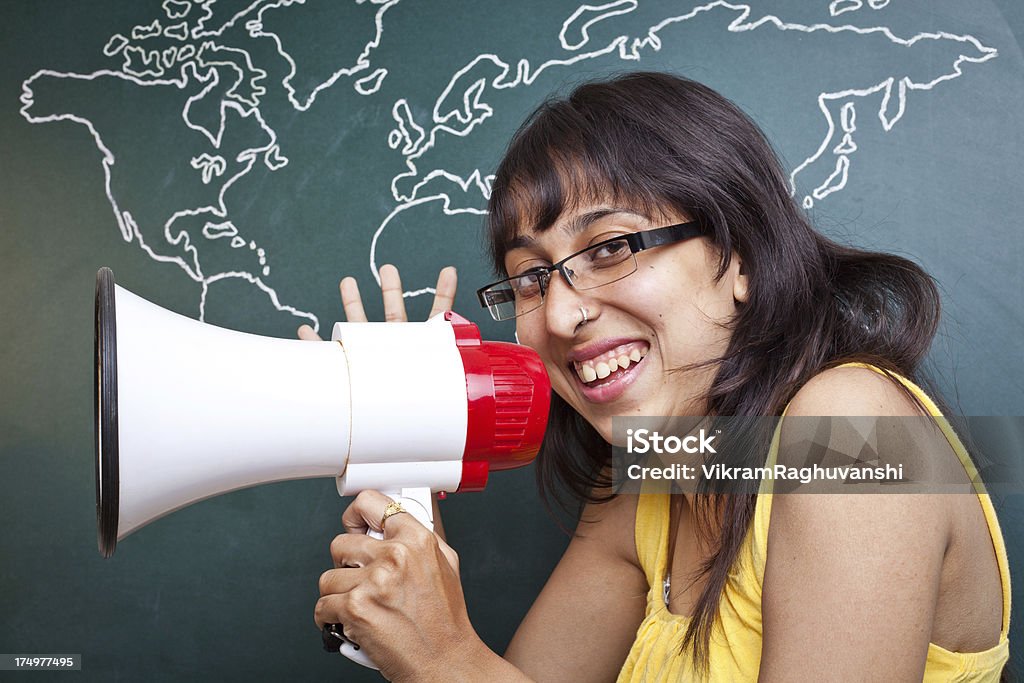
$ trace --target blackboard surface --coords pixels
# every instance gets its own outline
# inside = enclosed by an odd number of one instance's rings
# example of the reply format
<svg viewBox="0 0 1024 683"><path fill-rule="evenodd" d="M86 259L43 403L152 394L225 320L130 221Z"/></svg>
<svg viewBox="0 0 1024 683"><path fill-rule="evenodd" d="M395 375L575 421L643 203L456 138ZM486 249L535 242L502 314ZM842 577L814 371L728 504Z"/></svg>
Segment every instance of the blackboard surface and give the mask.
<svg viewBox="0 0 1024 683"><path fill-rule="evenodd" d="M371 292L377 267L397 263L411 295L431 286L440 266L456 264L463 284L455 308L479 322L486 337L509 340L513 330L488 322L471 292L490 277L479 237L489 180L505 144L523 117L545 97L589 78L637 69L670 70L705 82L740 104L768 133L792 174L793 189L822 231L847 242L908 255L925 266L942 285L945 318L930 363L946 397L966 415L1024 415L1024 304L1020 111L1024 110L1024 63L1019 46L1024 10L1012 0L834 0L830 2L609 2L599 6L551 0L509 3L192 0L138 2L7 1L0 5L0 282L4 310L0 368L0 653L81 653L87 680L378 680L375 675L321 652L311 616L320 574L344 504L328 479L274 484L213 499L165 518L124 541L111 561L95 552L92 440L92 297L96 268L111 265L120 284L169 309L231 329L288 338L305 321L325 330L340 317L336 284L351 273ZM473 621L488 644L502 650L567 542L543 508L529 469L495 476L487 492L451 497L442 507L450 539L463 555L463 578ZM1024 585L1021 495L998 501L1016 585ZM411 317L425 316L430 296L408 297ZM380 318L380 303L370 295L367 312ZM1010 640L1024 639L1018 617Z"/></svg>

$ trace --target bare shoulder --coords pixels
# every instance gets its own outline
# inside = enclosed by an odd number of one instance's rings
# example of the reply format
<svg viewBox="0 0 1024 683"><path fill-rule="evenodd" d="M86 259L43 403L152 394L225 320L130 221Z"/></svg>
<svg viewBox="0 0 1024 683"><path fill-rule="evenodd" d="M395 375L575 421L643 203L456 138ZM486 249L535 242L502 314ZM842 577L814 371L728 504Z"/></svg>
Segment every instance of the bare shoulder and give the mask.
<svg viewBox="0 0 1024 683"><path fill-rule="evenodd" d="M783 421L780 453L798 459L801 452L792 450L793 445L821 439L822 430L829 435L828 448L821 457L820 465L864 464L901 466L900 473L909 482L917 482L922 493L926 484L938 484L961 487L961 492L972 492L963 464L938 422L918 404L915 393L895 377L882 374L866 367L848 366L827 369L814 376L799 389L789 404ZM910 485L899 488L900 492L911 492ZM834 492L836 488L826 486L823 491ZM940 489L932 488L927 491L934 494ZM940 496L933 501L946 500Z"/></svg>
<svg viewBox="0 0 1024 683"><path fill-rule="evenodd" d="M848 366L827 369L814 376L800 388L790 403L787 415L837 416L915 416L924 414L896 379L892 379L868 368Z"/></svg>
<svg viewBox="0 0 1024 683"><path fill-rule="evenodd" d="M829 448L821 457L821 466L848 464L863 457L865 443L873 447L874 464L889 462L907 464L906 470L912 477L921 473L921 462L927 462L932 469L937 461L963 469L945 437L930 416L926 416L897 379L888 377L868 368L847 366L828 369L817 374L796 393L788 408L780 448L780 459L784 457L787 443L797 446L812 439L806 433L817 432L818 417L830 418ZM778 495L773 505L771 528L774 537L791 530L826 547L848 542L850 535L833 533L837 525L854 533L859 526L878 543L892 542L922 525L942 537L946 534L943 509L948 503L947 497L864 493L851 486L851 493L840 495ZM823 492L836 494L836 486L826 486ZM862 428L865 422L876 427L874 431ZM836 416L852 419L835 421Z"/></svg>
<svg viewBox="0 0 1024 683"><path fill-rule="evenodd" d="M945 551L948 543L948 525L936 523L933 497L883 494L777 495L772 507L767 556L762 590L763 638L761 680L830 680L837 670L863 672L865 680L922 680L928 643L933 633ZM804 677L793 679L793 671L803 671Z"/></svg>
<svg viewBox="0 0 1024 683"><path fill-rule="evenodd" d="M764 680L784 679L794 666L824 676L841 664L861 671L863 652L874 652L878 662L899 662L899 671L885 673L890 679L920 680L929 641L955 651L978 651L991 646L998 638L1000 587L992 546L977 496L955 494L835 493L833 488L828 495L773 495L763 589L764 643L761 674ZM895 418L922 416L919 420L887 420L892 429L877 431L874 454L881 462L894 452L900 460L917 453L936 481L952 481L955 470L963 477L963 466L944 435L897 381L864 367L840 367L823 371L806 383L792 399L783 428L790 416L833 417L837 416Z"/></svg>

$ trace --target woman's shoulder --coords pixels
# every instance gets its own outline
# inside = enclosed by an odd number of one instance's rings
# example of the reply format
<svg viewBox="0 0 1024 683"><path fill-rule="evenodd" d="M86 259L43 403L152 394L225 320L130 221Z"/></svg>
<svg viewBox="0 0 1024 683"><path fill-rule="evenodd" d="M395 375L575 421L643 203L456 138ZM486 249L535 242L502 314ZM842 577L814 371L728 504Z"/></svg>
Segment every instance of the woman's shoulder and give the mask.
<svg viewBox="0 0 1024 683"><path fill-rule="evenodd" d="M777 550L780 545L792 543L807 544L832 557L841 556L853 547L866 545L899 548L902 559L919 560L942 552L949 538L949 527L943 497L854 492L848 495L792 495L772 496L769 548ZM782 424L778 458L788 463L808 441L807 433L819 434L820 418L850 417L867 419L874 426L916 422L896 418L921 416L925 414L913 398L914 394L896 377L865 364L826 368L815 375L798 390L788 405ZM915 430L902 427L884 441L867 429L851 427L844 432L832 419L829 448L822 451L819 464L825 467L851 463L860 459L860 443L846 447L836 446L846 438L852 443L863 434L862 442L876 447L875 457L884 462L894 457L893 452L929 451L934 457L936 449L944 450L937 457L943 460L956 460L956 456L939 431L935 429L928 448L913 443ZM836 483L812 482L800 490L836 493ZM923 530L931 537L927 544L919 534ZM849 425L859 425L854 418ZM932 418L921 417L918 423Z"/></svg>
<svg viewBox="0 0 1024 683"><path fill-rule="evenodd" d="M926 414L914 400L912 391L895 376L865 364L857 363L828 368L817 373L798 390L791 400L786 411L786 416L916 416Z"/></svg>
<svg viewBox="0 0 1024 683"><path fill-rule="evenodd" d="M905 384L902 378L865 364L853 364L824 369L802 385L788 404L782 424L778 458L780 462L805 455L808 434L821 435L821 418L830 418L828 448L820 451L817 463L823 466L895 463L905 464L904 471L912 480L932 472L939 462L944 464L943 472L962 469L962 464L942 431L936 428L934 419L921 404L921 399L931 402L916 386ZM932 530L940 528L938 512L946 498L942 496L910 496L881 493L875 488L853 489L854 494L838 496L786 495L773 502L772 531L781 532L785 525L776 524L776 517L789 518L799 525L817 521L821 541L842 542L843 537L830 536L829 526L853 523L863 505L885 507L895 520L920 517L922 522L929 519ZM872 533L880 536L889 533L900 534L899 524L871 524ZM806 490L836 493L835 484L826 482L817 490L812 483ZM907 516L909 507L917 508L918 514ZM850 417L848 421L835 421L835 417Z"/></svg>

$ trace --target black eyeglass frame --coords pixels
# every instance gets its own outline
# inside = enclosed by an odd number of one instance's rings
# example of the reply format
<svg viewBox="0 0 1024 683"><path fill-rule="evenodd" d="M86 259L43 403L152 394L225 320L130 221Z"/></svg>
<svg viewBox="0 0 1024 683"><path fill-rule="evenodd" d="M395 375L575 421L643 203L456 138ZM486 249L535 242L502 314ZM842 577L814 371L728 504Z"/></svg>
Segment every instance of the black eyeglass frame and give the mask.
<svg viewBox="0 0 1024 683"><path fill-rule="evenodd" d="M687 222L638 232L621 234L591 245L574 253L551 265L533 268L523 273L496 281L478 289L477 294L480 305L490 311L492 306L507 302L509 300L488 303L485 297L486 291L500 284L517 280L527 275L539 275L538 280L542 303L545 296L552 273L558 271L566 283L574 289L578 289L573 281L573 275L566 271L565 263L587 252L618 241L626 241L632 255L651 248L673 244L705 234L696 220ZM608 282L582 289L592 289L612 283Z"/></svg>

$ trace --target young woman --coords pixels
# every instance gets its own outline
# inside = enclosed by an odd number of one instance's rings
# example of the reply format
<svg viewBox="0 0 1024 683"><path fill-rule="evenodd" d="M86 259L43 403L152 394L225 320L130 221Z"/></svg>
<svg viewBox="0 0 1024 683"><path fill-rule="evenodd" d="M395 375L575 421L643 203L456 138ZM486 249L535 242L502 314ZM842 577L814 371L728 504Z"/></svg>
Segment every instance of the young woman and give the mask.
<svg viewBox="0 0 1024 683"><path fill-rule="evenodd" d="M583 503L578 532L502 658L482 644L467 618L454 551L406 514L388 517L382 542L354 532L337 537L331 546L336 568L323 573L316 624L337 623L370 654L389 680L544 681L781 680L997 680L1008 657L1009 577L1005 549L988 495L770 495L667 494L611 495L608 476L613 416L890 416L941 415L937 406L914 382L938 321L938 295L928 276L908 260L839 246L814 232L791 196L775 154L755 125L730 102L701 84L665 74L641 73L581 86L567 98L542 105L515 135L494 179L488 223L495 266L503 279L479 294L498 319L514 318L518 340L536 350L545 362L555 394L545 446L537 462L543 487L568 489ZM388 499L367 491L343 515L347 532L380 527ZM963 446L952 432L928 446L928 458L939 465L971 468ZM398 271L386 266L380 273L388 319L404 319ZM366 320L353 280L340 286L348 320ZM453 270L442 271L434 309L449 308L456 289ZM778 457L778 441L765 443L761 463Z"/></svg>

